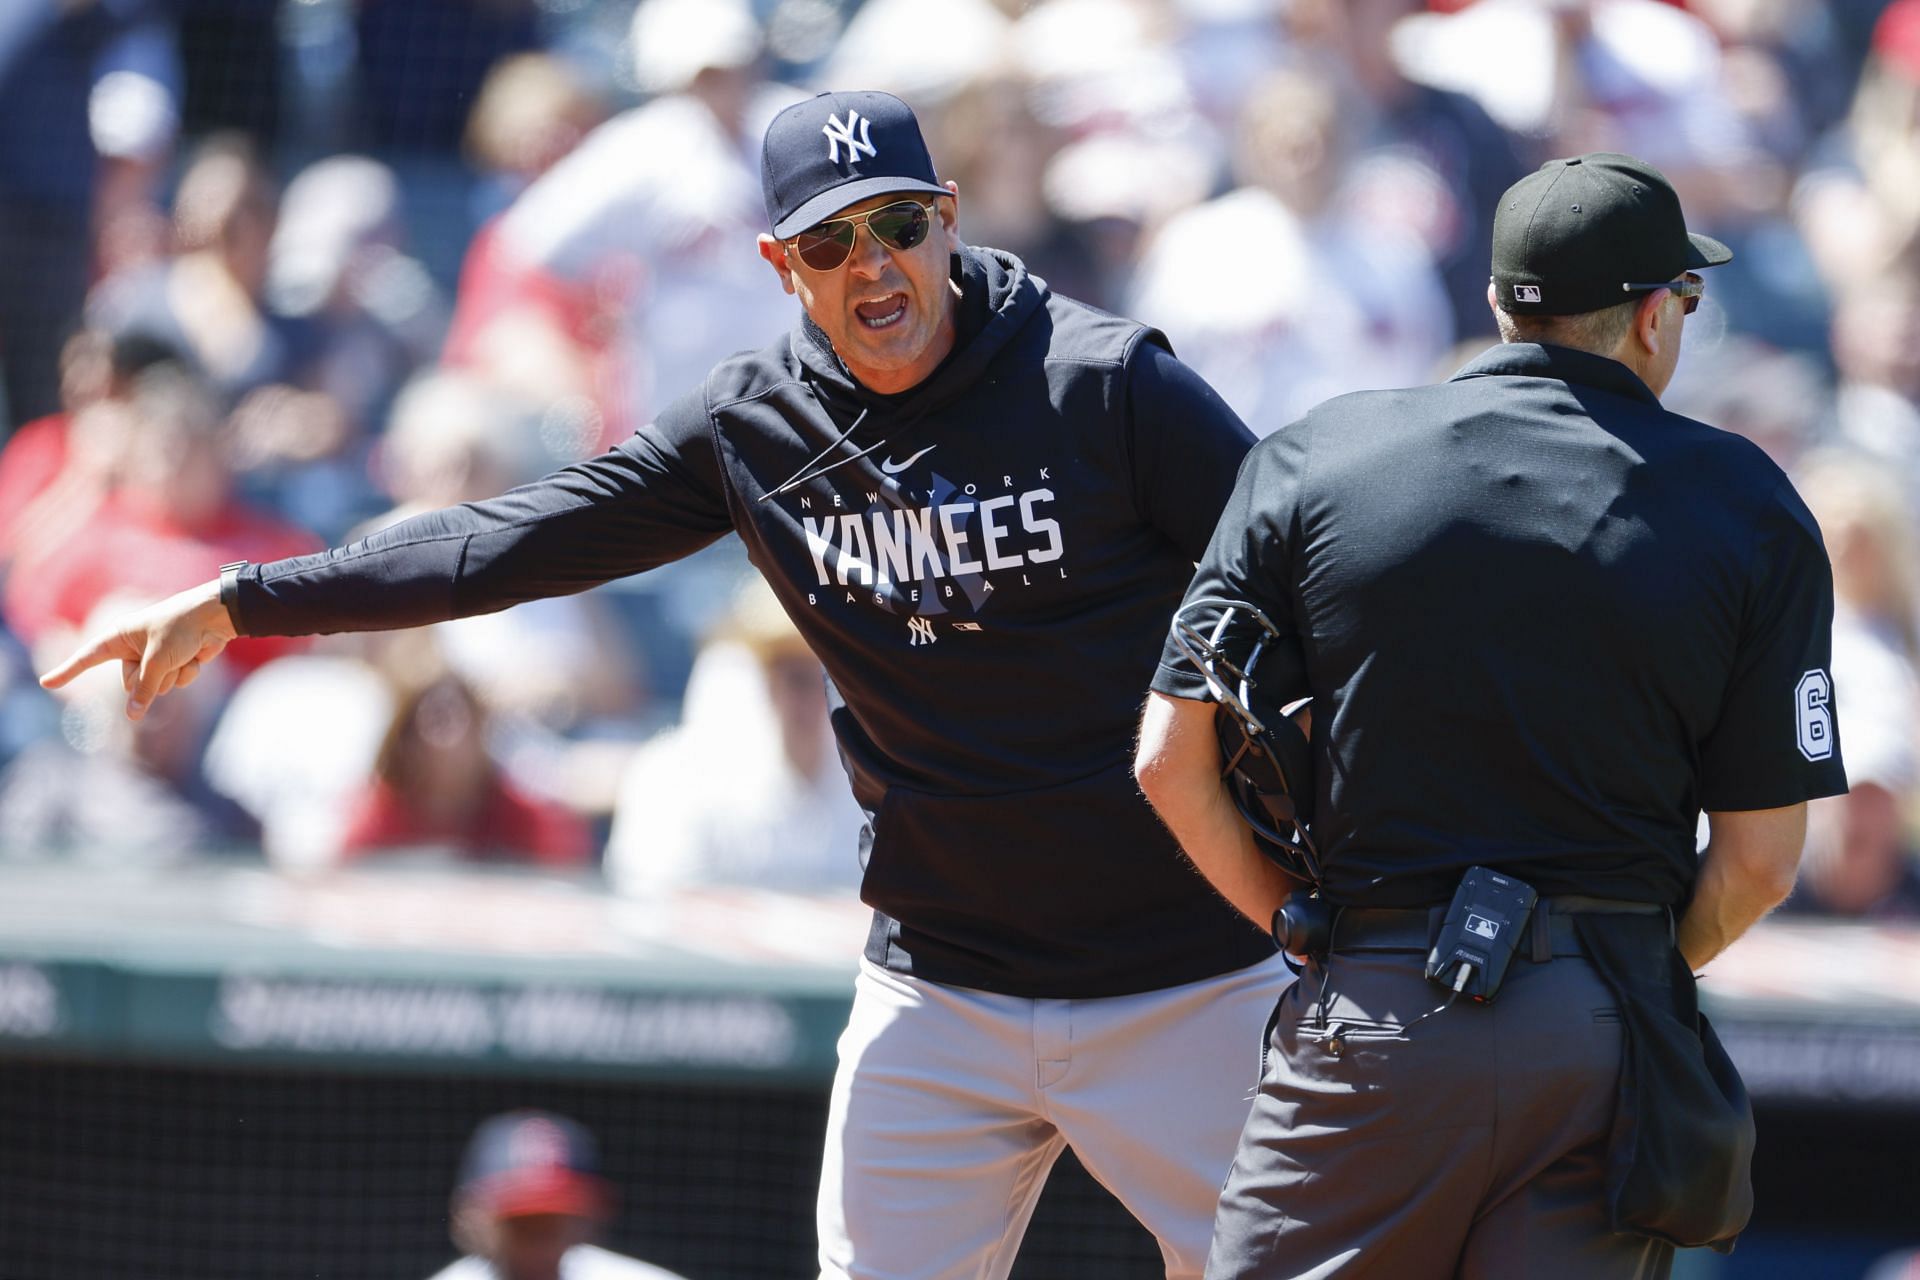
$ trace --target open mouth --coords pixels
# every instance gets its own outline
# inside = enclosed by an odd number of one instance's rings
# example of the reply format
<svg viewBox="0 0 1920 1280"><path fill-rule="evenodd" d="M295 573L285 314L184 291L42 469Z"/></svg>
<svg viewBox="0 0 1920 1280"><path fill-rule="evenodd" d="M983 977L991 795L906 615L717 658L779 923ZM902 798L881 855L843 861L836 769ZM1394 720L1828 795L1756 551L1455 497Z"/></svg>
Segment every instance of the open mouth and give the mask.
<svg viewBox="0 0 1920 1280"><path fill-rule="evenodd" d="M864 326L871 330L885 329L899 323L906 315L908 308L908 299L904 293L893 293L881 298L860 302L853 308Z"/></svg>

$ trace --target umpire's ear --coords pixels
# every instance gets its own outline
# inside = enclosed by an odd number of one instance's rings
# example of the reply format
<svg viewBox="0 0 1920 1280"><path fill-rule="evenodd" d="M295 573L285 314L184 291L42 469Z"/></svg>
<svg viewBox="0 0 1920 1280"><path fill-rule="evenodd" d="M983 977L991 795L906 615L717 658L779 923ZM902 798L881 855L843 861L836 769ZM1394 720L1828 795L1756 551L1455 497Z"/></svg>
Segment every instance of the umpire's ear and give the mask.
<svg viewBox="0 0 1920 1280"><path fill-rule="evenodd" d="M770 264L779 276L784 291L790 295L796 292L791 265L787 255L786 245L769 234L762 233L757 239L757 246L760 256Z"/></svg>

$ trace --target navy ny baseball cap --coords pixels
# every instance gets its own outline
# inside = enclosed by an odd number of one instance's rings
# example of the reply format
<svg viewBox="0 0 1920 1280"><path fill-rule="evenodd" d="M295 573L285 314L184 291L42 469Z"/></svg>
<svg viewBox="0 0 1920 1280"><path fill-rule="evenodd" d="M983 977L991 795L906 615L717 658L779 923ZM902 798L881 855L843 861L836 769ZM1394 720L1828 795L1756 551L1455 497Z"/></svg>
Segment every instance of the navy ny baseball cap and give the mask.
<svg viewBox="0 0 1920 1280"><path fill-rule="evenodd" d="M773 236L785 240L845 208L877 194L900 192L949 193L940 184L913 111L896 96L878 91L827 92L784 109L770 124L764 141L762 163L763 193Z"/></svg>
<svg viewBox="0 0 1920 1280"><path fill-rule="evenodd" d="M1734 255L1722 242L1687 230L1677 194L1664 176L1651 165L1625 154L1599 152L1551 161L1514 184L1502 195L1493 223L1492 272L1499 306L1511 314L1564 315L1588 312L1626 301L1638 287L1678 279L1684 272L1727 263Z"/></svg>
<svg viewBox="0 0 1920 1280"><path fill-rule="evenodd" d="M497 1218L547 1214L595 1218L604 1216L610 1204L610 1189L598 1174L597 1155L590 1135L574 1121L549 1112L526 1110L496 1115L481 1123L467 1146L457 1198Z"/></svg>

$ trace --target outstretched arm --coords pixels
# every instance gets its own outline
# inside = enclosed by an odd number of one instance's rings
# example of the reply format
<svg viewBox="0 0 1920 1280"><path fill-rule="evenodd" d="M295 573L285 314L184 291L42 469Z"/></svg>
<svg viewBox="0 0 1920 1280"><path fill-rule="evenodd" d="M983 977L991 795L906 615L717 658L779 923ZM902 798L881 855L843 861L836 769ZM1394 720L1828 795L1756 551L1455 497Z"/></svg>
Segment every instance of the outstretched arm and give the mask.
<svg viewBox="0 0 1920 1280"><path fill-rule="evenodd" d="M128 694L127 713L130 719L141 720L154 699L193 682L204 665L214 659L238 633L221 598L218 578L115 620L111 630L95 636L57 667L41 677L41 684L50 690L63 687L84 671L112 660L121 662L123 685Z"/></svg>
<svg viewBox="0 0 1920 1280"><path fill-rule="evenodd" d="M651 425L598 458L572 466L496 498L427 513L340 549L245 568L237 576L232 613L221 603L218 581L210 582L117 621L42 680L55 689L90 667L115 658L123 662L129 715L138 720L155 697L189 681L237 635L302 635L403 628L495 611L536 598L572 593L683 557L713 542L732 527L698 395L680 402Z"/></svg>

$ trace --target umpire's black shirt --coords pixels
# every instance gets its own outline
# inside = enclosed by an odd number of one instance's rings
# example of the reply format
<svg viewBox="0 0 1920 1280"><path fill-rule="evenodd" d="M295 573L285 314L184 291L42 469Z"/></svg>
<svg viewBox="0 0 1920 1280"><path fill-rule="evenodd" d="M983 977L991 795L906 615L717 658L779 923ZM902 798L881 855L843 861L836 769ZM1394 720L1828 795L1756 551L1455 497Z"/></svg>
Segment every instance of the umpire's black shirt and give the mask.
<svg viewBox="0 0 1920 1280"><path fill-rule="evenodd" d="M1441 385L1338 397L1254 447L1188 596L1250 599L1295 639L1259 677L1282 700L1312 694L1320 843L1333 902L1401 907L1445 901L1467 865L1494 864L1549 894L1577 893L1674 904L1691 892L1698 812L1779 807L1846 790L1830 693L1831 572L1817 526L1782 472L1751 442L1662 409L1647 385L1616 361L1556 346L1502 344ZM1205 687L1169 643L1154 688L1177 697L1205 698Z"/></svg>

